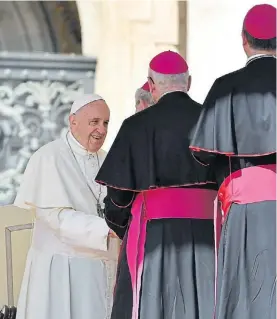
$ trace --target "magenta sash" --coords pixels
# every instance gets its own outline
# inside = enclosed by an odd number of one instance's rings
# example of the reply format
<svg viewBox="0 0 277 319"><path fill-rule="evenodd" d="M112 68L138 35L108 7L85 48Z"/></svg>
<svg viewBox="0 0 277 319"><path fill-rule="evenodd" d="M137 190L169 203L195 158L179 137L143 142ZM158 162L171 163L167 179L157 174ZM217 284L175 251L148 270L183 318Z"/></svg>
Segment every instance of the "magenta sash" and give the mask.
<svg viewBox="0 0 277 319"><path fill-rule="evenodd" d="M220 201L222 213L221 213L216 204L215 209L215 217L214 221L215 227L215 273L216 277L215 284L215 299L217 294L216 287L217 275L218 253L219 244L221 233L221 226L224 222L229 212L230 208L233 203L240 204L245 204L256 203L264 201L276 201L276 164L271 164L269 165L264 165L249 167L236 171L228 176L221 185L218 191L218 200Z"/></svg>
<svg viewBox="0 0 277 319"><path fill-rule="evenodd" d="M218 191L218 200L220 201L222 213L215 207L215 216L216 234L217 250L221 233L221 229L220 225L224 222L229 212L230 208L233 203L240 204L248 204L271 200L276 201L276 164L271 164L267 165L263 165L250 167L236 171L228 176L221 185Z"/></svg>
<svg viewBox="0 0 277 319"><path fill-rule="evenodd" d="M212 190L187 188L164 188L153 190L145 191L138 194L132 206L132 219L128 233L127 246L127 257L131 278L133 294L133 302L132 319L138 319L139 315L139 306L141 282L143 269L144 257L144 252L146 237L146 230L147 222L153 219L176 218L207 219L214 219L214 202L217 192Z"/></svg>

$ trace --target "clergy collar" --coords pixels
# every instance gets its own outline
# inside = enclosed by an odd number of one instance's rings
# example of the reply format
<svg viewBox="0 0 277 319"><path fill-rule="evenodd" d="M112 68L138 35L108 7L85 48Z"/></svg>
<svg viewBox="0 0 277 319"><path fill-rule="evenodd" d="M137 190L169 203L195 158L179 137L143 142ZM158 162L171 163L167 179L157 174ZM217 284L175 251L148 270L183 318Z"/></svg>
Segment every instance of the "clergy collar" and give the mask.
<svg viewBox="0 0 277 319"><path fill-rule="evenodd" d="M90 152L84 147L80 144L70 131L69 130L66 134L66 139L70 145L70 146L74 152L80 155L85 156L92 156L94 157L97 153Z"/></svg>
<svg viewBox="0 0 277 319"><path fill-rule="evenodd" d="M256 54L251 56L247 59L246 66L250 63L256 60L263 58L276 58L276 56L268 54Z"/></svg>

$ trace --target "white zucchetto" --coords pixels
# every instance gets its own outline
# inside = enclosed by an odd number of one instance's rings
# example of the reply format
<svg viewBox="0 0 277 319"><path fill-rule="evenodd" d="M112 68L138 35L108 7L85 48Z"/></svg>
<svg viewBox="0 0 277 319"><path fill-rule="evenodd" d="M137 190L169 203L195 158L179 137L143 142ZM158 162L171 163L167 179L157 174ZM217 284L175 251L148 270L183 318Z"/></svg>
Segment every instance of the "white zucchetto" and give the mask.
<svg viewBox="0 0 277 319"><path fill-rule="evenodd" d="M70 114L73 114L80 110L81 108L90 103L100 100L104 100L100 95L94 94L85 94L80 97L76 99L72 105L71 109Z"/></svg>

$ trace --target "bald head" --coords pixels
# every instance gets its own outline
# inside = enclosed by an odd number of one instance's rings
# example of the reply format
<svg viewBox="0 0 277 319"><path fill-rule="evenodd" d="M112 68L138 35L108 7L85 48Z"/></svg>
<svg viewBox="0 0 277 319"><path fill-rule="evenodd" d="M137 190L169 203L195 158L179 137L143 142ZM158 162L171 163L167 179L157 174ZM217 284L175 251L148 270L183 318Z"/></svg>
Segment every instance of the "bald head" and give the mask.
<svg viewBox="0 0 277 319"><path fill-rule="evenodd" d="M73 135L78 141L81 145L91 152L97 152L102 146L105 140L107 133L108 125L110 116L110 112L109 108L106 103L103 99L97 99L97 100L89 102L76 109L75 112L70 114L69 119L70 125L70 129Z"/></svg>

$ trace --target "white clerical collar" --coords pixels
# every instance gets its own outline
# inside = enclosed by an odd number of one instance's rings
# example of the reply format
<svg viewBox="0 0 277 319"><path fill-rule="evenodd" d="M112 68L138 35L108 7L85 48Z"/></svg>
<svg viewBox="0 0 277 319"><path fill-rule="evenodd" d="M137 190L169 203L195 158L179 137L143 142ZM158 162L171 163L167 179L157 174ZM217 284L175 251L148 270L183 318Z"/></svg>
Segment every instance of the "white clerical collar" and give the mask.
<svg viewBox="0 0 277 319"><path fill-rule="evenodd" d="M90 152L84 147L80 144L70 131L69 130L66 134L66 138L71 147L74 152L80 155L84 156L88 156L92 155L95 156L96 154L97 153Z"/></svg>
<svg viewBox="0 0 277 319"><path fill-rule="evenodd" d="M250 56L247 60L246 65L247 65L253 61L254 61L261 58L272 58L272 57L276 58L276 56L268 54L257 54Z"/></svg>

